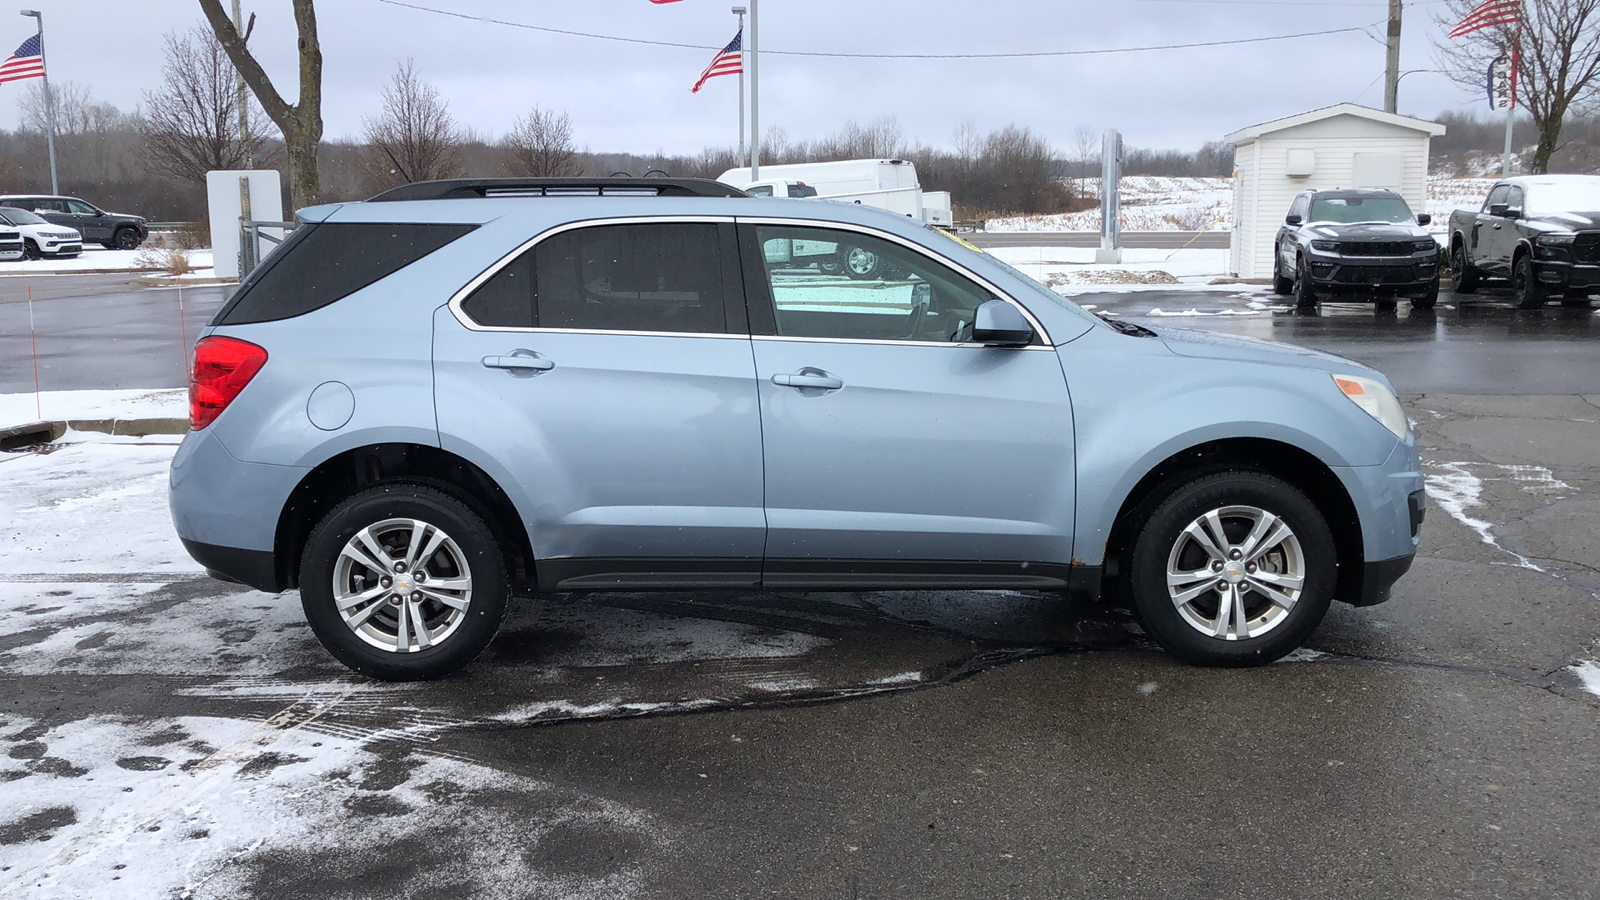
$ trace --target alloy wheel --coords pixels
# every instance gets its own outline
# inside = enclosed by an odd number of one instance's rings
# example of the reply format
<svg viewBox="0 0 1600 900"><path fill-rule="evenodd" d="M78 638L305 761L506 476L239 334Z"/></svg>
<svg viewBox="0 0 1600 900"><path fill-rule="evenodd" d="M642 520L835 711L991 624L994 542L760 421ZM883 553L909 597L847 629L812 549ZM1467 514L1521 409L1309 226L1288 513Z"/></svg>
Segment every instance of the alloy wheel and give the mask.
<svg viewBox="0 0 1600 900"><path fill-rule="evenodd" d="M1233 641L1259 637L1282 625L1302 595L1306 574L1305 554L1295 533L1281 517L1258 507L1238 505L1216 508L1198 517L1180 532L1167 557L1166 574L1167 592L1181 619L1198 633L1215 639Z"/></svg>
<svg viewBox="0 0 1600 900"><path fill-rule="evenodd" d="M448 639L461 626L472 599L472 576L462 549L446 532L430 523L410 518L393 518L362 528L345 544L334 567L333 592L336 607L346 626L367 644L396 654L427 650Z"/></svg>

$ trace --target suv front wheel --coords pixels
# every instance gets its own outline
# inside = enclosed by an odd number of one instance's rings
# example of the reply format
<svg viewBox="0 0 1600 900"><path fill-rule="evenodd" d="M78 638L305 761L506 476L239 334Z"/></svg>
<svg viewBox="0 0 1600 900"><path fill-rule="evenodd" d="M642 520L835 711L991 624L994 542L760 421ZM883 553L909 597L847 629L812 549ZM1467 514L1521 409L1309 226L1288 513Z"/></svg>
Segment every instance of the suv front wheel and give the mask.
<svg viewBox="0 0 1600 900"><path fill-rule="evenodd" d="M508 566L494 530L477 513L454 497L428 486L412 484L376 485L348 498L328 513L310 534L302 558L300 581L303 609L321 644L344 665L378 679L402 681L442 677L467 665L487 647L502 621L510 592Z"/></svg>
<svg viewBox="0 0 1600 900"><path fill-rule="evenodd" d="M1252 471L1230 471L1201 476L1179 486L1151 512L1135 542L1131 570L1131 586L1135 607L1147 632L1168 651L1193 664L1240 667L1267 664L1297 649L1322 620L1331 602L1336 578L1337 555L1331 532L1320 512L1302 492L1278 478Z"/></svg>

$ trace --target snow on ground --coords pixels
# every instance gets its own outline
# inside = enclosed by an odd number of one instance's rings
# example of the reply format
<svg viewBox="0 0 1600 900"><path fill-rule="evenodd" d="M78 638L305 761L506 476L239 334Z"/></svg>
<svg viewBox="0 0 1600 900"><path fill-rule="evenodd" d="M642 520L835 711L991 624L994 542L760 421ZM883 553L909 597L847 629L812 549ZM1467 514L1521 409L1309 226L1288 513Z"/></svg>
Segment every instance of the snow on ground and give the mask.
<svg viewBox="0 0 1600 900"><path fill-rule="evenodd" d="M1122 179L1121 226L1123 231L1229 231L1233 228L1232 178L1169 178L1150 176L1128 176ZM1423 209L1414 211L1432 215L1431 231L1446 232L1450 213L1457 208L1479 209L1495 179L1431 176L1428 181L1428 197ZM1100 231L1100 211L1097 207L1074 213L993 218L987 221L986 230L994 232ZM1086 189L1091 196L1098 196L1099 179L1090 179Z"/></svg>
<svg viewBox="0 0 1600 900"><path fill-rule="evenodd" d="M1225 276L1228 263L1228 251L1224 249L1124 249L1121 265L1094 264L1095 248L1004 247L984 250L1061 294L1068 296L1089 292L1122 291L1148 289L1220 290L1249 294L1253 299L1265 289L1258 286L1234 284L1212 285L1212 281Z"/></svg>
<svg viewBox="0 0 1600 900"><path fill-rule="evenodd" d="M1225 231L1231 229L1232 178L1182 178L1147 176L1125 176L1120 183L1122 229L1126 231L1196 231L1208 228ZM1074 213L996 218L987 221L986 230L998 232L1055 231L1100 231L1100 210L1096 207ZM1076 180L1071 183L1088 196L1098 196L1100 179L1087 179L1080 189Z"/></svg>
<svg viewBox="0 0 1600 900"><path fill-rule="evenodd" d="M1512 556L1516 561L1514 565L1540 572L1547 571L1526 557L1504 546L1493 534L1493 523L1478 518L1468 511L1482 506L1483 489L1485 480L1510 480L1528 493L1543 494L1571 490L1570 485L1554 477L1550 469L1538 466L1459 462L1440 462L1426 461L1425 466L1433 471L1425 475L1425 485L1428 497L1453 518L1477 534L1483 542ZM1485 475L1475 474L1474 469L1490 473Z"/></svg>
<svg viewBox="0 0 1600 900"><path fill-rule="evenodd" d="M86 247L83 253L74 258L60 259L23 260L0 262L0 276L67 274L84 271L105 270L146 271L162 268L155 260L159 250L148 248L137 250L110 250ZM212 266L212 250L187 251L190 265L196 272L195 277L210 277Z"/></svg>
<svg viewBox="0 0 1600 900"><path fill-rule="evenodd" d="M0 394L0 428L39 421L74 421L102 419L188 418L187 389L136 390L87 390Z"/></svg>
<svg viewBox="0 0 1600 900"><path fill-rule="evenodd" d="M0 741L10 753L0 777L5 784L4 841L0 846L0 896L231 898L282 895L273 885L293 885L300 870L315 868L332 882L367 878L373 860L393 854L411 857L449 854L455 864L425 867L405 888L405 895L588 897L630 897L642 894L645 853L620 851L610 873L564 866L575 841L607 843L626 850L663 849L672 839L648 814L619 803L469 762L420 752L380 753L364 741L300 729L314 709L277 723L206 717L183 717L132 722L120 717L94 717L49 728L21 718L0 719Z"/></svg>
<svg viewBox="0 0 1600 900"><path fill-rule="evenodd" d="M1600 696L1600 662L1592 660L1585 660L1569 668L1577 675L1584 689L1593 694Z"/></svg>

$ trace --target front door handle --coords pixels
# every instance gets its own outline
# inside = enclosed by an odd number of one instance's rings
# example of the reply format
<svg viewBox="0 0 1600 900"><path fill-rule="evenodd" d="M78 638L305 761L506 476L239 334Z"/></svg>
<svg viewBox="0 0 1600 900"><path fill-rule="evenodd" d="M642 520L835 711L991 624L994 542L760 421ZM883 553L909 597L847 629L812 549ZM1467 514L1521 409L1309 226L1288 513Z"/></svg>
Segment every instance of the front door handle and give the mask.
<svg viewBox="0 0 1600 900"><path fill-rule="evenodd" d="M509 355L483 357L482 363L485 367L506 369L515 372L535 373L550 370L555 367L555 363L551 360L539 357L530 351L518 349Z"/></svg>
<svg viewBox="0 0 1600 900"><path fill-rule="evenodd" d="M836 376L819 369L807 367L794 374L775 374L771 379L775 385L804 389L837 390L844 386L843 381Z"/></svg>

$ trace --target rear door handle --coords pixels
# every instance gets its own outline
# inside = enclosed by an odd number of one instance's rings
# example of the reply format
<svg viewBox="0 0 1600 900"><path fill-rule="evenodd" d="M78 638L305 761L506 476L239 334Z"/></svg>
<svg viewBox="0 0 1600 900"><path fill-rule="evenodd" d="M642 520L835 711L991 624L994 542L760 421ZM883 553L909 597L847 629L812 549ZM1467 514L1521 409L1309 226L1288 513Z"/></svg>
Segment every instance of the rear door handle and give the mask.
<svg viewBox="0 0 1600 900"><path fill-rule="evenodd" d="M844 386L843 380L822 370L807 367L796 374L777 374L772 376L771 380L775 385L804 389L838 390Z"/></svg>
<svg viewBox="0 0 1600 900"><path fill-rule="evenodd" d="M539 372L551 370L555 367L555 363L551 360L536 356L530 351L518 350L509 355L483 357L482 363L485 367L506 369L516 372Z"/></svg>

